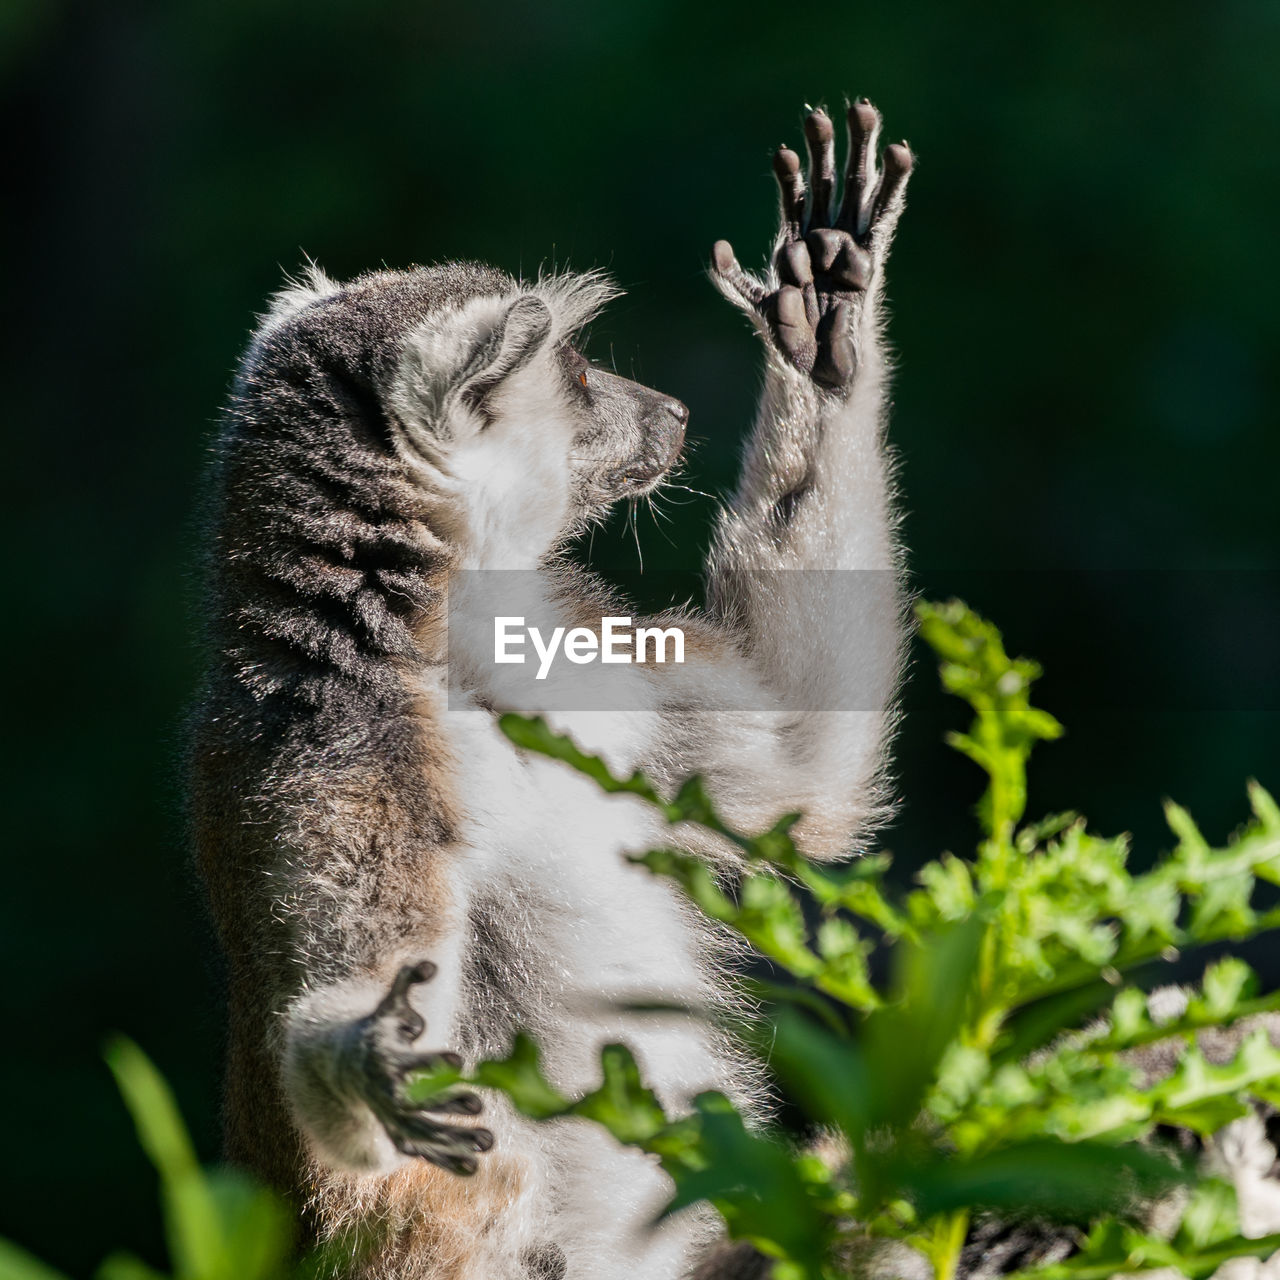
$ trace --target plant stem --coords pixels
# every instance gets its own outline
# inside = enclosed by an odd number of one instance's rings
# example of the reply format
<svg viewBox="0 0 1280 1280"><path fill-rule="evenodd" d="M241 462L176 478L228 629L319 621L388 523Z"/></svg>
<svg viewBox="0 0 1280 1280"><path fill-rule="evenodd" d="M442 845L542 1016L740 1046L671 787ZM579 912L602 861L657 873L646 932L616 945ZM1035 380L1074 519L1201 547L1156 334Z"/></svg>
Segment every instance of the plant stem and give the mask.
<svg viewBox="0 0 1280 1280"><path fill-rule="evenodd" d="M954 1280L968 1228L969 1215L967 1210L959 1210L951 1214L943 1215L936 1221L933 1233L933 1241L929 1251L935 1274L935 1280Z"/></svg>

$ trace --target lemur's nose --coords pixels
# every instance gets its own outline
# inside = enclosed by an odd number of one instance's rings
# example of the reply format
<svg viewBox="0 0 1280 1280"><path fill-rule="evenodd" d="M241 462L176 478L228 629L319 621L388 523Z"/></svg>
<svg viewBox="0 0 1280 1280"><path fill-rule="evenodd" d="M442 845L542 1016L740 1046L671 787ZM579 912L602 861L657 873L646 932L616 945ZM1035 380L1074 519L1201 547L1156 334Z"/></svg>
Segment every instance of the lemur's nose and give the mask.
<svg viewBox="0 0 1280 1280"><path fill-rule="evenodd" d="M689 417L689 408L683 403L674 399L668 399L664 403L665 412L675 420L674 438L672 442L673 452L678 450L682 446Z"/></svg>

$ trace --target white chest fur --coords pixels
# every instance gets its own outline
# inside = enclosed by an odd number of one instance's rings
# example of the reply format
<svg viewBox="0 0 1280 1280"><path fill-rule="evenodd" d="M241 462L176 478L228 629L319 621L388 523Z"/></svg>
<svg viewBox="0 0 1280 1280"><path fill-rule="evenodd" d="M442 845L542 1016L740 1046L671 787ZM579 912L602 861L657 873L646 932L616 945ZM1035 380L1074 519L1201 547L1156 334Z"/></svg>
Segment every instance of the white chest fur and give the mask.
<svg viewBox="0 0 1280 1280"><path fill-rule="evenodd" d="M674 1104L703 1088L721 1084L703 1035L689 1017L629 1013L623 1006L640 1001L698 1005L706 1001L708 978L698 930L674 887L626 860L625 853L642 851L663 840L662 816L634 797L609 795L563 764L519 751L500 732L492 714L478 707L455 706L443 714L465 815L458 854L466 893L483 896L514 925L523 955L504 980L531 985L539 1014L532 1029L542 1041L548 1064L564 1088L588 1088L597 1081L599 1047L611 1040L624 1040L634 1049L652 1084ZM606 751L612 765L625 769L659 725L657 713L591 713L560 717L557 726L591 749Z"/></svg>

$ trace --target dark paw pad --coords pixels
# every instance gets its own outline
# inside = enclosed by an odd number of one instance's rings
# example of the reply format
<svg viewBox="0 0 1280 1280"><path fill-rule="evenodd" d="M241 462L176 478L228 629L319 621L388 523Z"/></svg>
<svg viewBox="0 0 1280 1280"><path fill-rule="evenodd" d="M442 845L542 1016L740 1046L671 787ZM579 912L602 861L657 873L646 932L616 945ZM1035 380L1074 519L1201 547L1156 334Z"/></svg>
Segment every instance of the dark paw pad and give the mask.
<svg viewBox="0 0 1280 1280"><path fill-rule="evenodd" d="M846 388L853 379L855 350L851 334L857 312L883 257L902 208L904 190L914 162L906 143L888 146L877 164L880 115L865 98L848 107L849 153L841 202L836 211L835 127L822 109L811 111L803 124L808 152L808 182L799 155L786 147L779 148L772 161L781 205L782 232L773 265L780 285L774 292L742 269L727 242L719 241L713 251L713 273L725 293L764 317L785 359L823 386L836 390Z"/></svg>

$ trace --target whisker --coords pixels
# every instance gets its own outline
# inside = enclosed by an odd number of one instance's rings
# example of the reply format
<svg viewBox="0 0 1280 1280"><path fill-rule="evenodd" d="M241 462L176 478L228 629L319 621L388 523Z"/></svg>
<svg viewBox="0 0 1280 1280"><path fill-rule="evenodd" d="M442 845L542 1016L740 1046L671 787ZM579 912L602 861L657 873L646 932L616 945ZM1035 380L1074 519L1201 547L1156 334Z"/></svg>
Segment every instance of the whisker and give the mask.
<svg viewBox="0 0 1280 1280"><path fill-rule="evenodd" d="M716 496L674 480L668 480L667 484L669 488L678 489L696 496L714 501Z"/></svg>
<svg viewBox="0 0 1280 1280"><path fill-rule="evenodd" d="M654 522L655 527L671 548L676 549L676 543L661 525L660 521L672 523L671 518L660 510L655 500L657 491L645 496L650 515Z"/></svg>
<svg viewBox="0 0 1280 1280"><path fill-rule="evenodd" d="M644 573L643 555L638 530L638 502L632 499L630 514L640 573Z"/></svg>

